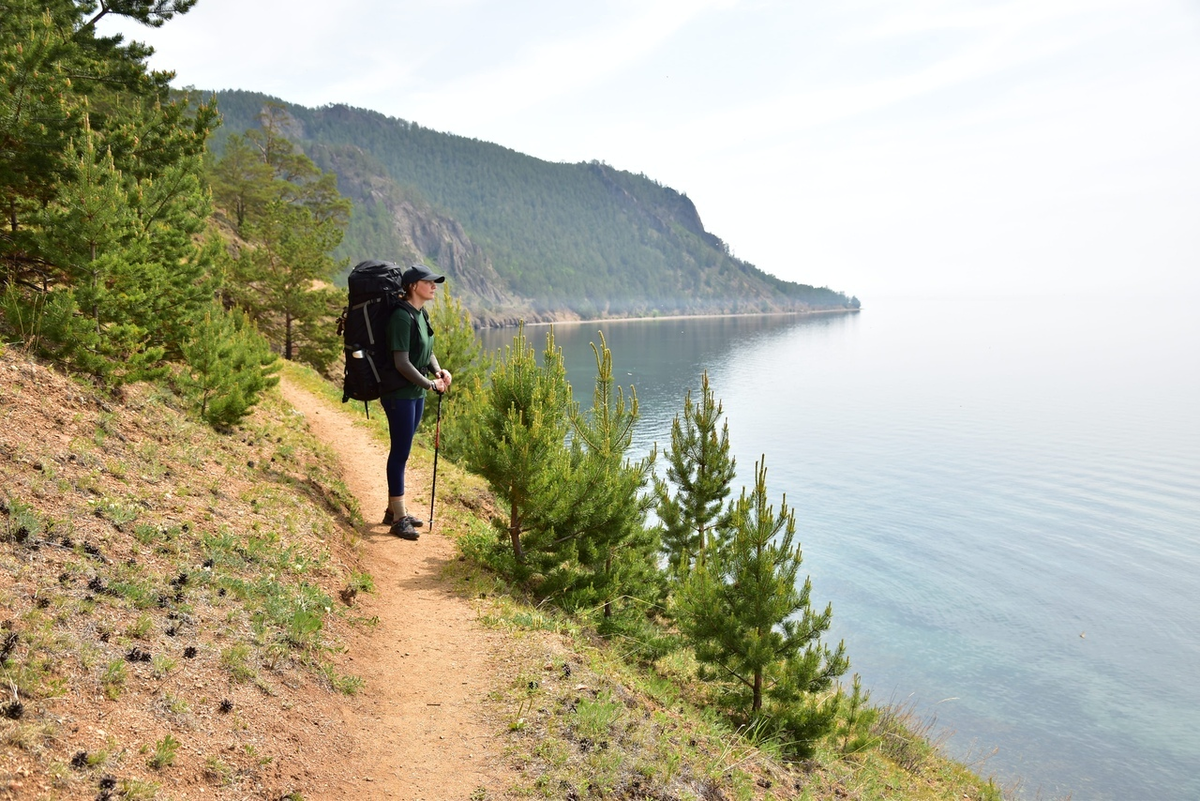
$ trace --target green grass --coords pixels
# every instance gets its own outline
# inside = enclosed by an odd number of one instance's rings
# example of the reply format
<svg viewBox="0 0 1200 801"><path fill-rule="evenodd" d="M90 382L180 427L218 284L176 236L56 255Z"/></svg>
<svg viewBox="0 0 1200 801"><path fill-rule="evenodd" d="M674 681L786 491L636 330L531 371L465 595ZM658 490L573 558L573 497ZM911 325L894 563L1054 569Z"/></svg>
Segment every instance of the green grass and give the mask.
<svg viewBox="0 0 1200 801"><path fill-rule="evenodd" d="M173 764L181 743L169 733L155 743L154 752L147 762L150 767L155 770L160 770Z"/></svg>
<svg viewBox="0 0 1200 801"><path fill-rule="evenodd" d="M25 543L31 538L38 538L44 532L44 522L34 506L15 498L8 501L8 514L4 524L2 540L6 542Z"/></svg>
<svg viewBox="0 0 1200 801"><path fill-rule="evenodd" d="M131 625L126 630L126 635L132 638L143 640L147 639L154 629L154 619L149 615L143 614Z"/></svg>
<svg viewBox="0 0 1200 801"><path fill-rule="evenodd" d="M368 573L355 571L351 573L347 586L359 592L368 593L373 593L375 589L373 577Z"/></svg>
<svg viewBox="0 0 1200 801"><path fill-rule="evenodd" d="M320 670L330 685L335 691L345 695L352 696L356 695L363 689L365 682L361 677L338 673L335 666L327 662L321 664Z"/></svg>
<svg viewBox="0 0 1200 801"><path fill-rule="evenodd" d="M224 787L231 786L234 781L234 769L219 758L214 756L210 756L205 759L204 775L207 780L212 784L219 787Z"/></svg>
<svg viewBox="0 0 1200 801"><path fill-rule="evenodd" d="M190 712L191 708L186 699L171 693L165 693L162 698L162 702L167 711L174 715L184 715Z"/></svg>
<svg viewBox="0 0 1200 801"><path fill-rule="evenodd" d="M250 646L244 643L239 643L222 650L220 658L221 665L227 670L235 681L242 682L248 681L256 677L257 673L251 664L252 652Z"/></svg>
<svg viewBox="0 0 1200 801"><path fill-rule="evenodd" d="M121 780L118 785L118 797L126 801L152 801L157 798L161 785L156 782L127 778Z"/></svg>
<svg viewBox="0 0 1200 801"><path fill-rule="evenodd" d="M152 657L153 675L156 679L165 678L175 671L179 664L179 660L173 657L163 654L156 654Z"/></svg>
<svg viewBox="0 0 1200 801"><path fill-rule="evenodd" d="M598 740L610 736L610 728L622 715L623 705L612 700L611 691L603 690L597 699L582 698L575 706L568 723L574 737Z"/></svg>
<svg viewBox="0 0 1200 801"><path fill-rule="evenodd" d="M108 498L103 498L95 504L95 514L109 521L119 530L136 520L140 514L139 510L134 504Z"/></svg>
<svg viewBox="0 0 1200 801"><path fill-rule="evenodd" d="M108 663L101 677L101 685L105 696L111 700L117 700L123 692L128 678L128 674L125 663L122 659L117 659Z"/></svg>

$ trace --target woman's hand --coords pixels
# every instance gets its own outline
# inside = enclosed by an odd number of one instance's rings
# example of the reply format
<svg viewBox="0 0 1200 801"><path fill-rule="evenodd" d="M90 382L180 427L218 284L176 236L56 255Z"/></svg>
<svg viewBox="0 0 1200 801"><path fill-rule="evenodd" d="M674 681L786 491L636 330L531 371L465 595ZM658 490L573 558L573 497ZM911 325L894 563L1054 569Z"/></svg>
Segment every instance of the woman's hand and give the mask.
<svg viewBox="0 0 1200 801"><path fill-rule="evenodd" d="M433 389L440 394L446 392L449 388L452 382L452 376L450 372L443 369L438 372L433 380Z"/></svg>

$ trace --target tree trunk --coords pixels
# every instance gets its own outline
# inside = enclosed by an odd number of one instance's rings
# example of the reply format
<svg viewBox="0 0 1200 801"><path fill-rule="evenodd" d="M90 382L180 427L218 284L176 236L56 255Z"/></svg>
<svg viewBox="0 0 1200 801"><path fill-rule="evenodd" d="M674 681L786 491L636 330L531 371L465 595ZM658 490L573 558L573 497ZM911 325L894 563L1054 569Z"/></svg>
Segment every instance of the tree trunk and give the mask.
<svg viewBox="0 0 1200 801"><path fill-rule="evenodd" d="M514 549L514 553L516 560L519 564L523 564L525 560L520 540L520 529L517 503L513 503L511 507L509 531L511 541Z"/></svg>
<svg viewBox="0 0 1200 801"><path fill-rule="evenodd" d="M606 619L611 618L612 614L612 600L606 600L604 606L603 617ZM605 568L606 574L610 574L612 569L612 557L611 552L606 559L605 564Z"/></svg>

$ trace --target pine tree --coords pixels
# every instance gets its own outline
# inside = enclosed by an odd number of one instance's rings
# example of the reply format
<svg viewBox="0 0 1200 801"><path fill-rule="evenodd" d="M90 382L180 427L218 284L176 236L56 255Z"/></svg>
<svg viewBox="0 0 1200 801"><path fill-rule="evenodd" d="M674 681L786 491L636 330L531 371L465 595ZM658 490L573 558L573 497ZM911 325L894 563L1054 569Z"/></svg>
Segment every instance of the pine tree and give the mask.
<svg viewBox="0 0 1200 801"><path fill-rule="evenodd" d="M187 363L176 379L185 396L192 401L199 415L215 427L229 427L241 421L257 402L262 392L278 383L279 365L267 342L258 334L249 318L241 311L228 312L215 303L204 315L190 339L182 348Z"/></svg>
<svg viewBox="0 0 1200 801"><path fill-rule="evenodd" d="M170 97L170 73L148 71L145 62L151 51L143 45L95 35L94 20L111 12L157 26L188 9L194 0L138 0L104 5L97 14L95 3L61 1L45 4L6 0L0 6L0 50L4 55L0 78L0 200L6 220L0 238L0 281L6 285L6 305L41 352L112 385L162 373L161 358L179 354L179 345L198 310L210 302L212 246L196 243L209 211L207 192L198 178L206 137L215 121L215 107Z"/></svg>
<svg viewBox="0 0 1200 801"><path fill-rule="evenodd" d="M47 277L38 242L25 217L55 197L57 184L69 172L69 165L62 157L71 138L78 130L78 121L72 117L73 95L67 71L58 63L63 46L59 21L32 2L10 3L0 3L0 15L5 19L0 28L0 154L0 209L4 218L0 230L0 260L5 268L4 283L10 285L20 282L43 286Z"/></svg>
<svg viewBox="0 0 1200 801"><path fill-rule="evenodd" d="M541 366L521 327L488 381L480 415L472 421L465 461L469 468L485 478L499 498L509 506L509 519L498 523L510 539L515 560L525 572L528 554L546 551L552 530L546 515L554 507L558 483L569 468L569 452L565 443L573 403L560 348L555 346L552 328L548 333Z"/></svg>
<svg viewBox="0 0 1200 801"><path fill-rule="evenodd" d="M572 603L602 604L604 618L612 618L614 601L623 596L648 597L657 575L656 555L658 544L654 531L645 527L646 515L654 501L641 493L648 483L655 453L635 462L627 458L638 416L638 402L632 386L628 400L613 379L612 356L601 333L599 346L593 343L597 372L591 408L572 417L570 471L560 477L557 507L552 520L555 532L552 549L547 555L547 592L560 587L572 596Z"/></svg>
<svg viewBox="0 0 1200 801"><path fill-rule="evenodd" d="M730 453L727 423L719 422L723 412L722 404L716 401L705 370L702 377L701 395L698 403L694 402L690 389L685 397L683 413L675 417L671 431L671 444L665 454L667 462L666 479L656 478L657 514L660 522L662 545L671 574L679 580L687 576L696 562L703 559L713 530L722 523L725 499L730 495L736 464Z"/></svg>
<svg viewBox="0 0 1200 801"><path fill-rule="evenodd" d="M65 275L66 288L51 294L40 340L43 352L112 386L150 376L151 366L163 356L163 349L149 344L149 330L129 314L130 302L145 290L137 281L138 267L147 256L147 243L132 207L122 174L116 168L110 151L98 152L93 134L85 119L81 147L70 144L63 158L73 167L73 179L60 186L55 202L48 205L36 219L39 227L47 233L42 250Z"/></svg>
<svg viewBox="0 0 1200 801"><path fill-rule="evenodd" d="M692 644L707 678L718 681L735 712L752 720L768 715L778 729L789 735L793 750L807 754L834 727L840 695L821 696L849 666L843 643L832 651L820 640L831 624L832 606L815 613L810 604L811 582L806 578L802 587L796 586L803 555L795 537L795 515L783 498L778 513L767 501L765 462L755 465L755 486L748 496L744 490L733 510L730 534L720 542L709 544L707 559L688 576L679 591L677 621L682 632Z"/></svg>
<svg viewBox="0 0 1200 801"><path fill-rule="evenodd" d="M105 4L97 14L95 2L4 0L0 4L0 153L0 204L5 220L0 232L0 261L4 268L3 283L16 283L43 291L61 282L58 266L44 251L46 232L33 219L57 197L60 185L69 179L74 166L64 156L72 140L79 150L85 123L93 130L98 151L110 153L115 167L130 184L158 176L181 159L203 155L208 132L217 124L214 104L193 105L187 95L171 95L171 73L150 71L145 63L152 51L140 43L96 35L94 21L107 14L126 16L156 27L189 9L195 0L130 0Z"/></svg>
<svg viewBox="0 0 1200 801"><path fill-rule="evenodd" d="M491 357L483 351L480 339L472 324L471 315L448 289L441 289L430 311L430 320L435 332L434 348L439 364L453 373L452 391L443 399L446 407L442 418L440 447L444 457L460 460L469 446L470 420L481 413L486 378L491 368ZM420 424L424 430L435 424L436 418L426 413ZM427 401L427 409L439 399L430 397Z"/></svg>
<svg viewBox="0 0 1200 801"><path fill-rule="evenodd" d="M261 214L271 199L273 175L273 169L261 156L258 150L250 145L249 140L244 136L233 134L227 139L223 155L209 170L209 174L215 203L232 215L237 231L242 234L246 222Z"/></svg>
<svg viewBox="0 0 1200 801"><path fill-rule="evenodd" d="M337 192L335 175L321 171L284 136L289 123L285 108L272 103L261 117L262 128L247 131L210 170L217 197L225 202L237 220L239 232L249 243L232 263L232 279L225 290L230 299L254 317L264 335L274 343L286 360L300 359L319 370L326 370L341 349L333 321L339 312L345 295L328 286L337 272L346 266L331 255L341 240L350 215L350 202Z"/></svg>
<svg viewBox="0 0 1200 801"><path fill-rule="evenodd" d="M861 752L877 743L879 739L873 734L872 729L879 716L879 708L869 705L870 693L862 689L861 680L857 673L852 678L851 692L848 698L843 696L836 729L834 735L843 753L850 754Z"/></svg>

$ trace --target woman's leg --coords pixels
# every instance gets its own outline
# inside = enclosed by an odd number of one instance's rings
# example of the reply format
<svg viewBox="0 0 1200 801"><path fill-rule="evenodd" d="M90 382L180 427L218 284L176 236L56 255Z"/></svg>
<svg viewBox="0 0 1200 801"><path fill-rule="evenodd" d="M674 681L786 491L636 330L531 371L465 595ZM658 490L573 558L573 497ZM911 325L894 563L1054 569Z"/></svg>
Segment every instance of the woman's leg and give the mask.
<svg viewBox="0 0 1200 801"><path fill-rule="evenodd" d="M385 400L381 402L386 414L389 426L390 448L387 463L387 478L389 498L403 497L405 493L405 471L416 428L423 414L424 398L413 399Z"/></svg>

